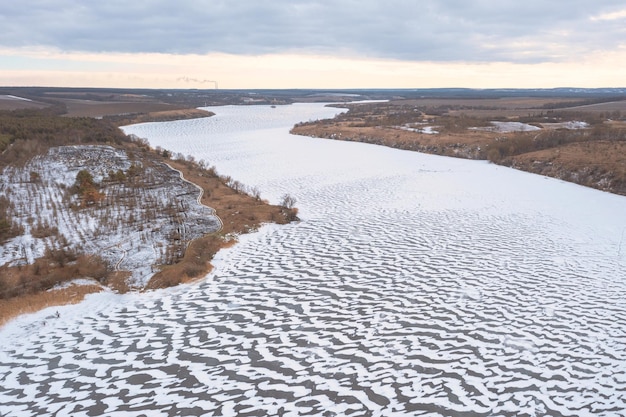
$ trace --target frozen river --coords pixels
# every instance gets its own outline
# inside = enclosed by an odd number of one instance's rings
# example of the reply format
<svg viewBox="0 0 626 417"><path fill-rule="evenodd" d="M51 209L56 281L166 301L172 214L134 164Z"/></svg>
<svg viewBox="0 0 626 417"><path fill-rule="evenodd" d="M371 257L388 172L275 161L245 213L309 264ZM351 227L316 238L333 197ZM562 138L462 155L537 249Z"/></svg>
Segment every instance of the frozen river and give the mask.
<svg viewBox="0 0 626 417"><path fill-rule="evenodd" d="M626 415L626 198L481 162L439 157L363 144L290 136L287 131L295 122L333 116L338 110L312 103L288 106L217 107L213 118L129 126L126 131L148 139L151 144L206 160L223 174L260 189L263 196L276 203L285 192L295 196L303 222L284 226L267 226L216 257L217 269L200 284L141 294L118 295L107 293L91 296L81 305L60 308L61 318L48 317L57 309L18 319L0 331L0 415L81 415L342 416L452 415L457 416Z"/></svg>

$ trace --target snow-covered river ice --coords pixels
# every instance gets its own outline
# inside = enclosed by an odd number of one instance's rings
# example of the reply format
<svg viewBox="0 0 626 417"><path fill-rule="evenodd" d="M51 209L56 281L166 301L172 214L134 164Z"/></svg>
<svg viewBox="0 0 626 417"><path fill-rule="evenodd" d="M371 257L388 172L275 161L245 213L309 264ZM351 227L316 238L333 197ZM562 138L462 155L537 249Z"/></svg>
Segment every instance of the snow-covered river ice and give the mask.
<svg viewBox="0 0 626 417"><path fill-rule="evenodd" d="M364 144L290 136L287 131L295 122L332 116L339 111L315 103L276 107L260 106L211 108L217 115L208 119L136 125L124 128L158 146L206 160L220 172L261 191L262 196L276 203L285 192L296 198L302 221L288 226L266 226L216 256L216 270L200 283L141 294L96 294L79 305L52 309L16 320L0 330L0 415L221 416L366 416L437 415L455 416L626 415L626 198L486 163L426 155Z"/></svg>

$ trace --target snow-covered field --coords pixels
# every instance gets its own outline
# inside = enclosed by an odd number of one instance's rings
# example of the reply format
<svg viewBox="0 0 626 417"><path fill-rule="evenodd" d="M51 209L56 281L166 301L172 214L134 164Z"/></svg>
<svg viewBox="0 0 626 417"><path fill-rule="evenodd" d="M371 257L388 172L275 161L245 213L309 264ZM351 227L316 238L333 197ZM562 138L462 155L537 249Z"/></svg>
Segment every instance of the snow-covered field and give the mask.
<svg viewBox="0 0 626 417"><path fill-rule="evenodd" d="M297 121L331 116L337 111L314 103L273 108L261 106L210 108L218 115L207 119L130 126L126 131L149 139L152 144L205 159L222 173L261 190L263 196L275 202L286 192L296 197L303 222L286 226L267 226L216 256L217 269L200 284L140 294L95 294L80 305L60 308L60 319L50 310L16 320L0 330L0 415L201 415L370 416L423 415L523 415L626 415L626 198L482 162L427 155L364 144L290 136L286 131Z"/></svg>
<svg viewBox="0 0 626 417"><path fill-rule="evenodd" d="M15 100L28 101L32 101L32 100L25 98L12 95L0 95L0 100Z"/></svg>
<svg viewBox="0 0 626 417"><path fill-rule="evenodd" d="M519 122L513 122L491 121L492 126L486 127L481 127L469 128L472 130L479 130L497 132L501 133L520 132L538 131L543 128L550 129L566 129L575 130L588 128L589 126L586 122L576 121L571 121L556 123L541 123L541 127Z"/></svg>
<svg viewBox="0 0 626 417"><path fill-rule="evenodd" d="M491 121L492 126L488 127L482 127L470 128L476 130L490 131L503 133L514 132L519 132L536 131L541 129L539 127L524 123L518 122L513 122Z"/></svg>

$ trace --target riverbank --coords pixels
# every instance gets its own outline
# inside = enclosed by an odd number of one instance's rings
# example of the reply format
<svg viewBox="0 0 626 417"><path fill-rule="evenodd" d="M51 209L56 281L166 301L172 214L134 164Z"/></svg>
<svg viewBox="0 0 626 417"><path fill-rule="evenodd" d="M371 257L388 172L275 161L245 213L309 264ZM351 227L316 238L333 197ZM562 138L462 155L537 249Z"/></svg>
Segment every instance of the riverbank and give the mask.
<svg viewBox="0 0 626 417"><path fill-rule="evenodd" d="M2 206L1 219L10 226L8 234L3 232L3 254L0 285L3 297L0 301L0 325L21 314L32 312L51 306L80 302L86 294L109 289L120 293L166 287L198 279L212 270L210 262L217 251L236 242L237 236L256 230L263 222L285 223L296 219L296 209L271 205L262 199L258 191L217 173L215 168L179 155L174 159L163 149L151 149L143 139L131 141L116 136L117 141L103 140L109 144L72 145L63 138L56 148L41 144L41 149L20 161L20 165L3 164L4 191L12 195L11 204ZM89 172L94 187L79 192L74 190L78 170ZM23 144L19 139L11 145L11 152L17 152ZM219 228L206 221L212 216L219 220ZM70 120L61 117L60 125L76 125ZM201 203L205 209L193 208Z"/></svg>
<svg viewBox="0 0 626 417"><path fill-rule="evenodd" d="M485 100L487 99L461 99L397 100L383 103L347 104L348 111L331 120L318 120L298 124L291 129L292 134L337 140L361 142L438 155L485 160L498 164L583 185L617 194L626 195L626 131L623 120L626 109L626 101L606 102L604 107L593 108L577 106L578 102L559 102L557 98L537 98ZM609 107L612 111L600 111Z"/></svg>

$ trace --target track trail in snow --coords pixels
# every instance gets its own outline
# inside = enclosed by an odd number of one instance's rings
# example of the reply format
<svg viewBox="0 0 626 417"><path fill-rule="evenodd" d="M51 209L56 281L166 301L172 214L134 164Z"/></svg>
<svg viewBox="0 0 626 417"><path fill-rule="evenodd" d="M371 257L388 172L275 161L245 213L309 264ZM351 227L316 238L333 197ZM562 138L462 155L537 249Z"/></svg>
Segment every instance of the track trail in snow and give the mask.
<svg viewBox="0 0 626 417"><path fill-rule="evenodd" d="M185 178L183 173L179 170L166 163L169 168L179 174L181 180L189 184L194 187L198 190L197 204L205 207L208 209L212 210L212 215L217 221L219 225L218 229L211 233L218 233L222 230L223 226L223 222L221 218L217 215L215 209L211 207L207 206L202 203L202 199L204 195L204 189L196 184L190 181Z"/></svg>

